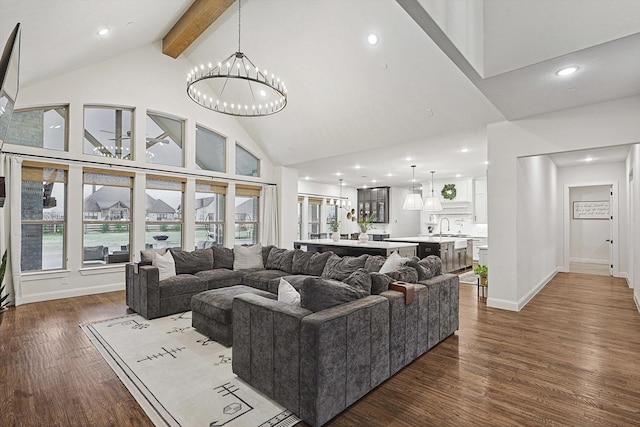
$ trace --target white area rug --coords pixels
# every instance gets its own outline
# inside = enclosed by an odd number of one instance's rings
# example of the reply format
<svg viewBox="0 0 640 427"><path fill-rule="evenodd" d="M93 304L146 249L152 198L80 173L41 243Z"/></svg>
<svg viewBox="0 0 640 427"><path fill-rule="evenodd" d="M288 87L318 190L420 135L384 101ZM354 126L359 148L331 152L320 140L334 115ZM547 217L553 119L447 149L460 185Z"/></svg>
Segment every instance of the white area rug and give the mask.
<svg viewBox="0 0 640 427"><path fill-rule="evenodd" d="M459 275L459 282L462 283L468 284L477 285L477 281L479 277L479 276L472 271L471 271Z"/></svg>
<svg viewBox="0 0 640 427"><path fill-rule="evenodd" d="M290 427L301 421L297 417L256 391L236 377L232 372L231 360L232 350L200 334L191 325L191 311L158 319L148 320L136 314L93 323L81 327L156 426L218 426L241 427L265 426Z"/></svg>

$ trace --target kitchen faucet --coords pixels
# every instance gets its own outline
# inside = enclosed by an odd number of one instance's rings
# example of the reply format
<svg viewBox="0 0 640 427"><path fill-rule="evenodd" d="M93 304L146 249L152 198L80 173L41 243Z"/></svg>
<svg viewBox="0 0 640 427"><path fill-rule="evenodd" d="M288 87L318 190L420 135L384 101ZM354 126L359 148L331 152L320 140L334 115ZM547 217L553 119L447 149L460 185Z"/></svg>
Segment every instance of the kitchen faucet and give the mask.
<svg viewBox="0 0 640 427"><path fill-rule="evenodd" d="M446 220L447 222L447 231L450 231L450 220L446 217L442 217L440 221L440 241L442 237L442 233L443 229L442 227L443 225L443 221Z"/></svg>

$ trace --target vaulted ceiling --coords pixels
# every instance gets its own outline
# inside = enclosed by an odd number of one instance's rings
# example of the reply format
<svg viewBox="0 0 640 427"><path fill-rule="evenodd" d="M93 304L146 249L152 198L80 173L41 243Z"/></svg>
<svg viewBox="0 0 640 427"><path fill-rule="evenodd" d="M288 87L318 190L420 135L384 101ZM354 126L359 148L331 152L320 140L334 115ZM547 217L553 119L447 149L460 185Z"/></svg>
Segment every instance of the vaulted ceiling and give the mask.
<svg viewBox="0 0 640 427"><path fill-rule="evenodd" d="M363 184L410 185L411 164L417 164L417 180L427 180L431 169L442 175L483 176L486 156L486 127L488 123L640 94L640 2L636 0L474 0L454 2L439 0L243 0L242 5L241 47L255 64L281 76L289 91L289 105L281 112L270 117L238 119L276 164L300 168L300 175L335 184L339 171L348 185L358 186ZM88 65L162 39L191 5L191 0L74 0L44 1L1 0L0 5L0 40L5 40L16 22L22 22L22 85ZM235 2L182 53L193 65L219 61L238 49L238 10ZM579 73L560 79L554 73L564 65L580 65ZM112 27L112 34L103 40L95 36L98 27ZM371 32L379 37L376 46L366 43Z"/></svg>

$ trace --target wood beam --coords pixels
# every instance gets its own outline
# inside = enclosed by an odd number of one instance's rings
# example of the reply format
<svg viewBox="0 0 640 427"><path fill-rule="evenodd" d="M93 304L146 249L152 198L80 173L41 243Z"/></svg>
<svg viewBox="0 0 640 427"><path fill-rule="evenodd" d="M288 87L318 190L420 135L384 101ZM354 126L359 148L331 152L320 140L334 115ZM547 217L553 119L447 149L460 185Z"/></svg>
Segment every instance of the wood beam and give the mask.
<svg viewBox="0 0 640 427"><path fill-rule="evenodd" d="M163 39L163 53L173 58L177 58L182 53L217 19L221 16L224 11L236 0L195 0L189 8L166 35Z"/></svg>

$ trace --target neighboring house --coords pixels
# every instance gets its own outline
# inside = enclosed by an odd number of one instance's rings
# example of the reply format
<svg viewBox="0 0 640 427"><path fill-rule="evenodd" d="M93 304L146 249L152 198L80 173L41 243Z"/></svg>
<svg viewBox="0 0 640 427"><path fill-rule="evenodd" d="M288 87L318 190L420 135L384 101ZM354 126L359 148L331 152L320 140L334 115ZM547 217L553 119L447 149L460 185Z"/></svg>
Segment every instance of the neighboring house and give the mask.
<svg viewBox="0 0 640 427"><path fill-rule="evenodd" d="M125 187L108 187L104 186L95 191L94 193L84 199L84 218L98 220L117 220L130 218L130 204L131 190ZM146 220L151 221L171 220L179 218L179 211L173 208L161 199L156 199L148 195L146 197L145 216Z"/></svg>
<svg viewBox="0 0 640 427"><path fill-rule="evenodd" d="M223 205L218 207L218 202L222 199L218 196L214 196L197 199L195 201L195 215L196 221L214 221L218 218L221 217L220 212L223 211Z"/></svg>

